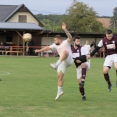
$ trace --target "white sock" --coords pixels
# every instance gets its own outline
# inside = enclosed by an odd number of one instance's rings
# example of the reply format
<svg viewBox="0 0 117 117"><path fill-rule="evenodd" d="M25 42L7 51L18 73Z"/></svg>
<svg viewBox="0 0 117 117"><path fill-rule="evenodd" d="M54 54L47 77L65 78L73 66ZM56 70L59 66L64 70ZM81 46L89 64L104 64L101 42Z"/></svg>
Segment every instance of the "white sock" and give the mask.
<svg viewBox="0 0 117 117"><path fill-rule="evenodd" d="M62 90L62 87L58 86L58 92L59 94Z"/></svg>
<svg viewBox="0 0 117 117"><path fill-rule="evenodd" d="M83 78L82 81L85 81Z"/></svg>
<svg viewBox="0 0 117 117"><path fill-rule="evenodd" d="M90 59L88 59L89 65L91 63Z"/></svg>
<svg viewBox="0 0 117 117"><path fill-rule="evenodd" d="M57 68L61 63L61 61L59 59L56 63Z"/></svg>
<svg viewBox="0 0 117 117"><path fill-rule="evenodd" d="M82 96L85 97L85 95Z"/></svg>

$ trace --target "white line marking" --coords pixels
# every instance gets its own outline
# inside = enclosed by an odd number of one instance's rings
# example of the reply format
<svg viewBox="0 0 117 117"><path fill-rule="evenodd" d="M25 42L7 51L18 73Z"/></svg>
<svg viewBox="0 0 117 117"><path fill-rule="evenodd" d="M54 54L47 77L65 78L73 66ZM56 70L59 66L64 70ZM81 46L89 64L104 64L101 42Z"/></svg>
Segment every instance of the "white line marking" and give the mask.
<svg viewBox="0 0 117 117"><path fill-rule="evenodd" d="M10 73L9 72L1 71L0 70L0 75L9 75Z"/></svg>

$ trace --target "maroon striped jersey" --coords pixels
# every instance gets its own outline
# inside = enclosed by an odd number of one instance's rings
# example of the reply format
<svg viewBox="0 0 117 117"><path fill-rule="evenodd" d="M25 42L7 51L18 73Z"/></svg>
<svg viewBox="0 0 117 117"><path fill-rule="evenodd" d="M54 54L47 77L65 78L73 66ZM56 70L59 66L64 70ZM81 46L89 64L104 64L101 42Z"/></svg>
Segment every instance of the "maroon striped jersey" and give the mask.
<svg viewBox="0 0 117 117"><path fill-rule="evenodd" d="M109 41L106 37L101 40L98 45L100 47L104 46L106 53L106 55L116 54L117 52L117 50L110 47L113 45L115 45L117 48L117 36L112 36L114 37L110 40Z"/></svg>

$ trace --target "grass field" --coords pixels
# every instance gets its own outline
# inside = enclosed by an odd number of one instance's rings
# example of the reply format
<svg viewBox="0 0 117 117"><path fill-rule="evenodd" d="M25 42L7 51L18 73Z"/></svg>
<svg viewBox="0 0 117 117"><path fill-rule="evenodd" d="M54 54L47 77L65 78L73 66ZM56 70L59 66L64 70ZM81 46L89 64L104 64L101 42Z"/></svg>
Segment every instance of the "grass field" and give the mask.
<svg viewBox="0 0 117 117"><path fill-rule="evenodd" d="M115 85L116 79L115 71L113 68L110 72L111 80L113 85L111 93L107 91L107 85L103 77L102 71L102 67L104 59L102 58L92 58L91 61L91 70L87 72L87 76L85 85L87 100L85 101L81 101L81 96L78 89L78 84L76 79L76 75L75 66L73 65L67 69L67 71L64 78L64 84L63 91L64 89L64 94L60 99L56 101L54 100L56 95L57 89L57 84L56 71L52 69L49 67L49 63L55 62L58 58L50 58L28 57L2 57L1 55L0 60L0 79L3 81L0 81L0 117L117 117L117 89ZM11 74L9 75L5 75L7 71Z"/></svg>

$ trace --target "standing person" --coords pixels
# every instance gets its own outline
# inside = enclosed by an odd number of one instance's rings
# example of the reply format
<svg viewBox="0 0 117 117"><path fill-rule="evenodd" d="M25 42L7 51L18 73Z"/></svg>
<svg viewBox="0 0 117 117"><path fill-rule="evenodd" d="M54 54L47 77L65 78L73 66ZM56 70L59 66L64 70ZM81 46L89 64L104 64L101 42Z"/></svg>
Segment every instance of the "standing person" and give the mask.
<svg viewBox="0 0 117 117"><path fill-rule="evenodd" d="M109 75L109 71L113 65L113 63L117 74L117 36L114 36L112 30L108 29L107 31L106 29L106 37L105 37L100 41L98 45L93 51L90 55L82 56L79 58L77 58L77 60L86 61L86 58L91 58L89 57L93 56L103 45L105 49L106 56L103 66L103 74L106 81L108 85L108 90L110 93L112 85L110 79Z"/></svg>
<svg viewBox="0 0 117 117"><path fill-rule="evenodd" d="M72 56L74 60L75 65L76 65L76 69L78 82L79 86L79 90L82 96L82 99L83 101L86 100L85 90L84 87L86 74L87 70L91 69L90 68L90 66L89 62L80 63L82 62L78 60L76 60L75 61L76 57L80 57L82 55L86 55L87 53L87 52L84 47L80 46L80 37L79 36L75 36L73 39L74 45L71 49L72 49Z"/></svg>
<svg viewBox="0 0 117 117"><path fill-rule="evenodd" d="M26 51L28 55L33 55L33 46L32 48L33 44L33 40L31 39L30 41L26 41L25 44L25 48L26 46L25 51Z"/></svg>
<svg viewBox="0 0 117 117"><path fill-rule="evenodd" d="M25 44L25 49L26 55L29 55L29 41L26 41Z"/></svg>
<svg viewBox="0 0 117 117"><path fill-rule="evenodd" d="M86 53L86 54L90 54L91 50L91 48L87 39L86 42L84 46ZM90 64L90 59L88 59L88 60Z"/></svg>
<svg viewBox="0 0 117 117"><path fill-rule="evenodd" d="M92 49L93 51L96 47L96 45L94 41L93 41L90 46L90 47L94 49Z"/></svg>
<svg viewBox="0 0 117 117"><path fill-rule="evenodd" d="M5 50L4 43L2 41L0 44L0 49L3 56L5 52Z"/></svg>
<svg viewBox="0 0 117 117"><path fill-rule="evenodd" d="M35 50L35 52L41 52L46 51L52 49L56 49L60 57L59 58L57 62L53 64L50 64L51 67L55 69L57 69L58 85L58 90L57 95L55 99L55 100L59 99L60 96L64 94L63 89L62 91L63 83L63 77L65 73L67 68L72 65L73 61L71 49L72 36L71 35L67 30L66 28L66 24L64 23L62 23L62 28L65 32L68 38L67 39L63 41L61 36L60 35L56 35L54 38L54 43L52 45L48 46L45 47L39 50Z"/></svg>
<svg viewBox="0 0 117 117"><path fill-rule="evenodd" d="M32 38L30 42L29 40L29 55L33 55L34 51L33 52L33 47L31 46L34 46L34 43Z"/></svg>

